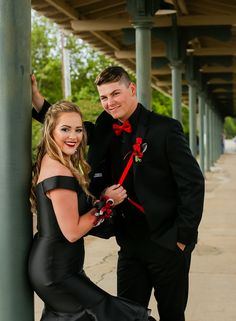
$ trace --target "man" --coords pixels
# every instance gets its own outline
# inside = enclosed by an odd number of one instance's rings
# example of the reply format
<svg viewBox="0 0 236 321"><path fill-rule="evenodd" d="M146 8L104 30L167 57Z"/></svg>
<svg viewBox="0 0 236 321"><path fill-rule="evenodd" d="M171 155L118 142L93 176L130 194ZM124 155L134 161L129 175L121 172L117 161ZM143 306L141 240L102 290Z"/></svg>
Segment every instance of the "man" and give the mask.
<svg viewBox="0 0 236 321"><path fill-rule="evenodd" d="M127 73L123 68L115 66L106 68L96 79L96 83L102 105L105 111L99 117L95 125L94 140L90 147L88 158L93 171L92 187L96 192L96 186L102 186L104 171L100 171L102 166L107 169L106 180L110 179L109 183L118 182L125 168L133 150L132 146L137 143L137 138L142 138L140 158L136 155L125 179L122 184L127 191L129 199L119 206L115 220L117 241L120 247L117 272L118 295L137 301L147 307L153 287L161 321L183 321L188 295L188 276L190 264L191 253L197 240L197 231L202 215L204 195L204 179L196 161L192 156L183 134L182 128L178 121L148 111L137 101L135 84L131 82ZM127 132L121 129L117 137L112 128L114 123L124 124L129 119L133 132Z"/></svg>
<svg viewBox="0 0 236 321"><path fill-rule="evenodd" d="M204 179L196 161L193 157L186 142L180 123L176 120L153 113L144 108L137 100L135 84L131 82L127 73L121 66L107 67L96 79L96 84L104 111L97 119L91 141L88 157L92 170L92 191L98 195L104 187L112 183L120 182L127 191L128 199L116 208L117 213L114 219L117 243L120 247L118 259L117 274L117 283L118 295L138 302L144 306L148 306L152 289L158 304L158 310L161 321L185 321L184 315L188 296L188 277L190 265L191 253L197 241L197 231L202 215L204 195Z"/></svg>

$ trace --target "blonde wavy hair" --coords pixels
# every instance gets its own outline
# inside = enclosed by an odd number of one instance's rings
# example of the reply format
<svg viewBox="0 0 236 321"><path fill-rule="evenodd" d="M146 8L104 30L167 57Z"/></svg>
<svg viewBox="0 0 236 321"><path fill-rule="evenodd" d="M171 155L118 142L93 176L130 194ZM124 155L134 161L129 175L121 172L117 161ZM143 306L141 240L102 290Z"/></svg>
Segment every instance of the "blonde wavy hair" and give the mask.
<svg viewBox="0 0 236 321"><path fill-rule="evenodd" d="M90 167L85 159L85 150L87 141L87 137L83 121L82 113L77 105L73 103L67 101L61 100L51 106L48 110L45 116L44 124L42 130L42 135L41 140L37 148L37 152L36 161L33 166L32 173L32 183L30 200L32 212L35 213L37 212L36 208L37 206L35 190L37 183L40 171L42 159L46 153L53 159L58 161L65 166L71 171L73 176L77 179L84 192L89 196L93 197L88 189L89 183L89 177ZM76 153L69 158L65 156L59 147L56 143L53 137L53 132L55 128L57 119L58 119L61 113L70 113L73 112L79 114L82 120L83 132L83 137L81 142L77 149Z"/></svg>

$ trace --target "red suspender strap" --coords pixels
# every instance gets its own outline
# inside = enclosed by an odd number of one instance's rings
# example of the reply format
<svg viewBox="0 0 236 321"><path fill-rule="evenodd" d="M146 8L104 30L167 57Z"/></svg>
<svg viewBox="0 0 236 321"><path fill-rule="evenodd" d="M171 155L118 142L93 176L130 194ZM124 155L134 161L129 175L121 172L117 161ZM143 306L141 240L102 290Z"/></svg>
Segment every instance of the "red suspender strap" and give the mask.
<svg viewBox="0 0 236 321"><path fill-rule="evenodd" d="M143 154L141 151L141 147L140 146L142 142L142 138L136 138L136 144L133 145L133 151L130 157L122 174L119 180L118 184L122 185L133 163L133 159L134 157L138 157L140 159L142 158ZM134 201L129 198L127 198L129 202L142 212L144 213L144 209L141 205Z"/></svg>
<svg viewBox="0 0 236 321"><path fill-rule="evenodd" d="M129 202L133 205L143 213L144 213L144 209L141 205L129 198L127 198Z"/></svg>
<svg viewBox="0 0 236 321"><path fill-rule="evenodd" d="M133 163L134 152L133 152L130 157L122 174L119 180L118 184L122 185L131 167Z"/></svg>

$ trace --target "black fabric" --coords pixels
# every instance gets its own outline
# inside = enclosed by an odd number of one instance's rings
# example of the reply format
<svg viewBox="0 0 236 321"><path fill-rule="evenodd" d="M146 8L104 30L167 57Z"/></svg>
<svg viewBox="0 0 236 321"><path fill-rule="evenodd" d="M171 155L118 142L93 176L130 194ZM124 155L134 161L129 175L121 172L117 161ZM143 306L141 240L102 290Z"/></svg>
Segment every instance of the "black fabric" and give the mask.
<svg viewBox="0 0 236 321"><path fill-rule="evenodd" d="M113 218L108 218L110 219L107 219L101 224L99 226L95 227L89 231L87 235L90 235L105 239L108 239L114 236L115 236L115 229L114 222Z"/></svg>
<svg viewBox="0 0 236 321"><path fill-rule="evenodd" d="M122 296L136 301L145 306L148 305L152 289L154 289L154 294L157 300L159 314L162 321L185 321L184 312L186 307L188 294L188 275L192 248L188 248L184 251L182 251L178 248L174 251L152 245L151 246L151 250L155 250L155 254L152 256L144 244L140 250L134 248L133 254L127 253L122 250L119 253L118 267L117 271L118 275L118 293ZM150 246L151 243L146 243L146 246Z"/></svg>
<svg viewBox="0 0 236 321"><path fill-rule="evenodd" d="M40 111L41 112L37 112L33 107L32 112L32 117L36 120L42 123L43 123L45 116L45 115L47 111L50 106L50 103L45 100L44 99L44 103Z"/></svg>
<svg viewBox="0 0 236 321"><path fill-rule="evenodd" d="M38 233L35 235L29 259L29 276L33 288L45 303L46 307L42 316L41 321L87 321L91 320L96 321L118 321L122 320L131 321L148 321L146 309L136 304L125 299L115 297L110 295L91 282L86 276L83 271L84 257L84 243L82 238L75 242L71 243L65 239L58 225L51 201L46 195L47 191L58 188L69 189L78 192L78 196L79 210L82 216L88 207L87 202L79 185L74 177L62 176L54 176L39 183L36 187L38 206Z"/></svg>

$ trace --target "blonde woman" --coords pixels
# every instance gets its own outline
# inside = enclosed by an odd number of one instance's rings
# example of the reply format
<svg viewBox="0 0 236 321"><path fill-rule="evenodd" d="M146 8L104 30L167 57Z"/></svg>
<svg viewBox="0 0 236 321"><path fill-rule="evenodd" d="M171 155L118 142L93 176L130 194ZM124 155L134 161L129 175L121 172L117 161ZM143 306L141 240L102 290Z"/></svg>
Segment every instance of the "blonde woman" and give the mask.
<svg viewBox="0 0 236 321"><path fill-rule="evenodd" d="M43 129L41 142L38 149L38 153L33 172L31 200L32 208L37 214L37 227L38 231L35 236L29 259L29 276L33 289L45 303L45 308L42 315L41 321L90 321L148 321L146 309L127 300L112 296L99 288L87 278L83 271L84 255L84 249L83 236L96 226L101 219L97 214L96 208L91 206L93 197L88 190L89 178L88 180L89 166L85 160L84 153L86 142L86 135L80 110L76 105L65 101L61 101L51 106L46 114ZM112 199L115 205L123 201L127 196L126 191L120 185L114 185L106 189L105 198Z"/></svg>

